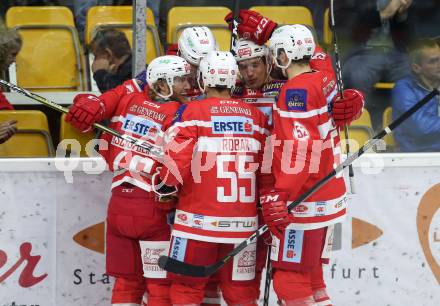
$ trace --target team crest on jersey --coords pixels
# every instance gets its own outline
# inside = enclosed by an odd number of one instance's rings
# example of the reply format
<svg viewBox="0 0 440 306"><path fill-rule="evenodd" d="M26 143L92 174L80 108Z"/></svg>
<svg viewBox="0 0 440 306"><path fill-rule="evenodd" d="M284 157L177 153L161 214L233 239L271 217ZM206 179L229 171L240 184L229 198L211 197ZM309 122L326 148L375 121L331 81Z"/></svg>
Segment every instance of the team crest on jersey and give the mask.
<svg viewBox="0 0 440 306"><path fill-rule="evenodd" d="M132 115L128 114L123 122L122 129L127 132L138 135L138 136L145 137L149 139L156 140L157 137L161 129L161 125L155 122L145 118Z"/></svg>
<svg viewBox="0 0 440 306"><path fill-rule="evenodd" d="M321 201L317 201L315 205L315 215L318 216L324 216L326 213L326 202Z"/></svg>
<svg viewBox="0 0 440 306"><path fill-rule="evenodd" d="M306 111L307 107L307 90L303 89L289 89L287 90L286 91L286 105L288 110L291 111Z"/></svg>
<svg viewBox="0 0 440 306"><path fill-rule="evenodd" d="M203 215L195 214L193 216L193 221L192 226L193 228L197 228L202 229L203 227L204 220L204 216Z"/></svg>
<svg viewBox="0 0 440 306"><path fill-rule="evenodd" d="M212 128L212 134L253 134L253 120L249 118L240 116L211 116Z"/></svg>

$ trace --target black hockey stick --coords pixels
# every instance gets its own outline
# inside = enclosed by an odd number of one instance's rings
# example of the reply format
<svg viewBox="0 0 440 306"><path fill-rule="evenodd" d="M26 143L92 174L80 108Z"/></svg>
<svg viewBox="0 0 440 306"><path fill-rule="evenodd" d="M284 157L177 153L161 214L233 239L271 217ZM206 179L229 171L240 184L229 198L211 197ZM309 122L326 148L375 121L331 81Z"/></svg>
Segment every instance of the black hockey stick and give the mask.
<svg viewBox="0 0 440 306"><path fill-rule="evenodd" d="M336 29L335 23L334 6L334 0L330 0L330 25L332 30L333 36L332 42L333 41L335 61L337 85L340 97L343 98L344 94L344 86L342 76L342 71L338 47ZM355 194L354 181L354 173L353 166L349 164L349 177L350 187L351 193ZM346 143L346 149L347 155L350 155L349 134L348 125L344 125L344 131Z"/></svg>
<svg viewBox="0 0 440 306"><path fill-rule="evenodd" d="M413 114L426 104L434 97L439 94L439 89L434 89L422 99L405 112L371 139L356 152L348 157L348 158L325 177L319 181L287 207L289 212L295 207L305 200L345 168L351 164L359 157L375 145L385 136L392 133L392 131ZM227 262L250 244L256 242L257 238L267 231L267 225L263 225L247 239L242 242L219 261L211 265L205 266L192 265L166 256L160 256L158 264L161 268L173 273L187 275L195 277L207 277L213 274Z"/></svg>
<svg viewBox="0 0 440 306"><path fill-rule="evenodd" d="M235 0L234 2L233 21L232 19L233 26L231 36L230 52L235 56L235 48L237 40L239 39L238 34L238 30L237 28L238 24L239 10L240 6L240 2L239 0Z"/></svg>
<svg viewBox="0 0 440 306"><path fill-rule="evenodd" d="M266 258L267 262L266 263L266 272L265 285L263 302L263 306L268 306L269 304L270 289L272 277L272 267L270 257L271 250L270 247L267 251Z"/></svg>
<svg viewBox="0 0 440 306"><path fill-rule="evenodd" d="M135 138L125 134L122 134L115 130L107 127L98 123L94 123L94 127L102 131L122 139L143 149L144 149L154 156L159 158L163 156L163 152L161 148L145 141L144 140ZM27 97L37 101L53 109L62 113L68 113L68 108L66 108L41 96L31 92L18 86L8 82L0 79L0 83L17 92Z"/></svg>

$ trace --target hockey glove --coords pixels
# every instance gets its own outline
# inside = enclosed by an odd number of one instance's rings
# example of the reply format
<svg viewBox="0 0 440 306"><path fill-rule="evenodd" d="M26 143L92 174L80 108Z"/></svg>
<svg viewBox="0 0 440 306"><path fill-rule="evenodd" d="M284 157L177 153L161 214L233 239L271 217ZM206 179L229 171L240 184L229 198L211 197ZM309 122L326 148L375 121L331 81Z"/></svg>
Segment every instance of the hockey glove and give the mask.
<svg viewBox="0 0 440 306"><path fill-rule="evenodd" d="M166 55L178 55L178 44L169 44L166 52Z"/></svg>
<svg viewBox="0 0 440 306"><path fill-rule="evenodd" d="M165 210L169 210L173 209L176 205L178 200L178 196L177 194L178 190L176 186L170 186L163 183L160 179L160 172L162 168L158 167L152 177L152 187L153 191L156 195L156 200L158 203L158 207Z"/></svg>
<svg viewBox="0 0 440 306"><path fill-rule="evenodd" d="M264 191L261 197L260 195L260 202L262 206L263 219L269 228L270 232L279 239L282 239L284 230L290 222L290 215L287 209L287 205L288 193L283 191L277 190L272 190L266 193Z"/></svg>
<svg viewBox="0 0 440 306"><path fill-rule="evenodd" d="M102 120L104 113L104 105L100 99L96 96L91 94L79 94L74 97L73 104L70 108L65 119L66 122L70 122L75 128L84 133L90 131L94 123Z"/></svg>
<svg viewBox="0 0 440 306"><path fill-rule="evenodd" d="M336 125L339 128L349 124L360 117L362 113L362 109L364 105L365 101L363 94L359 91L354 89L345 89L344 92L344 98L341 98L340 95L337 95L333 103L332 110L332 115Z"/></svg>
<svg viewBox="0 0 440 306"><path fill-rule="evenodd" d="M277 26L277 23L269 19L254 11L250 10L240 10L238 23L237 29L239 36L252 41L259 45L263 45L267 41L268 41L272 33ZM233 28L233 14L231 11L224 19L228 24L231 32Z"/></svg>

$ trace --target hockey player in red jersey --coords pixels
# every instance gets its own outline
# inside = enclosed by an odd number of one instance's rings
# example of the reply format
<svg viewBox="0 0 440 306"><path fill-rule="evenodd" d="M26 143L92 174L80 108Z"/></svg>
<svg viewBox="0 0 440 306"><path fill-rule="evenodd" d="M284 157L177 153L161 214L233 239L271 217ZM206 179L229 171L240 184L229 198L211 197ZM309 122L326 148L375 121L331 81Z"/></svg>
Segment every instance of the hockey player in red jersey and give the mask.
<svg viewBox="0 0 440 306"><path fill-rule="evenodd" d="M259 108L268 118L270 126L272 123L272 108L279 93L280 89L286 81L271 79L270 74L272 63L272 57L269 52L268 48L264 45L260 46L249 40L239 39L236 44L234 50L236 60L237 60L242 82L234 88L233 97L243 99L241 100ZM335 124L341 127L355 119L361 114L363 103L363 95L355 91L350 89L345 91L344 99L339 99L334 104L336 109ZM333 76L333 69L328 55L319 50L315 51L310 62L311 69L327 72ZM258 245L257 252L257 279L259 279L266 260L267 248L268 240L265 245L260 238ZM322 270L317 269L314 275L318 278L314 281L320 285L322 282Z"/></svg>
<svg viewBox="0 0 440 306"><path fill-rule="evenodd" d="M270 126L272 123L272 107L281 87L285 84L285 80L272 79L270 73L272 66L272 58L266 45L258 45L252 41L243 39L239 39L236 44L234 51L240 72L241 80L234 89L233 94L233 98L238 98L259 108L268 118ZM351 89L344 90L344 98L338 98L333 106L332 113L332 117L338 127L342 127L356 119L361 115L364 102L364 97L359 91ZM326 71L334 77L333 67L329 56L321 50L315 51L310 62L311 69L319 71Z"/></svg>
<svg viewBox="0 0 440 306"><path fill-rule="evenodd" d="M272 32L276 29L277 24L271 20L252 10L240 10L239 23L237 27L238 32L241 37L247 37L237 41L234 51L235 57L238 63L242 82L234 89L233 97L239 98L260 108L269 117L269 124L271 120L272 105L281 87L285 81L270 78L270 72L272 68L272 60L267 48L264 44L271 36ZM332 117L338 127L342 127L347 124L360 117L364 103L364 97L359 91L351 89L344 90L344 98L338 97L332 107ZM329 72L334 79L334 71L330 57L317 45L310 61L310 65L313 70ZM228 14L225 18L232 28L232 14Z"/></svg>
<svg viewBox="0 0 440 306"><path fill-rule="evenodd" d="M197 83L197 72L201 59L210 51L218 50L218 46L215 37L209 28L203 26L201 27L189 27L184 29L179 37L177 47L177 54L185 59L189 63L191 68L190 81L191 88L186 92L186 96L189 101L203 99L204 95ZM216 283L216 278L211 278L205 289L205 297L202 305L220 306L220 298Z"/></svg>
<svg viewBox="0 0 440 306"><path fill-rule="evenodd" d="M168 144L170 161L167 166L175 169L162 169L161 178L166 185L175 186L182 184L178 201L169 255L176 259L198 265L208 265L215 262L233 248L235 243L240 242L256 230L258 225L256 205L258 200L258 185L263 182L259 180L259 164L262 158L262 150L268 132L264 115L257 109L239 100L231 99L229 90L236 84L237 66L232 54L228 52L213 51L201 60L199 71L199 83L205 92L207 99L190 102L182 106L177 113L175 122L167 133L172 138ZM255 274L255 244L252 244L219 271L219 285L227 305L257 305L258 293L254 280ZM200 305L208 279L176 275L172 275L171 300L175 305ZM177 153L173 152L173 147L183 143L187 145Z"/></svg>
<svg viewBox="0 0 440 306"><path fill-rule="evenodd" d="M199 89L195 80L196 72L201 59L211 50L217 50L218 48L215 38L209 28L205 27L189 27L184 30L179 38L177 54L186 60L190 65L190 76L189 78L190 88L186 90L185 96L190 100L198 100L202 94ZM121 85L104 93L98 97L101 102L105 104L108 109L113 110L116 108L121 99L125 96L135 92L148 94L149 89L147 85L146 76L146 71L143 71L135 78L126 81ZM78 100L82 100L87 104L87 97L91 95L79 95L74 99Z"/></svg>
<svg viewBox="0 0 440 306"><path fill-rule="evenodd" d="M201 59L210 51L218 48L214 37L211 31L205 27L189 27L184 30L178 40L178 54L186 60L190 65L191 72L189 79L190 87L185 89L185 95L180 102L188 100L197 100L203 95L194 81L194 73L197 69ZM127 95L135 93L141 93L148 97L150 90L147 83L146 71L142 71L137 77L127 81L123 84L113 89L106 92L98 97L91 95L86 95L80 94L75 97L76 103L85 106L97 99L106 106L107 111L110 113L114 112L121 100ZM215 281L208 283L205 299L203 305L220 305L220 299ZM100 151L104 157L108 152ZM94 102L91 107L98 104ZM81 129L83 126L77 126Z"/></svg>
<svg viewBox="0 0 440 306"><path fill-rule="evenodd" d="M321 267L322 263L327 261L331 247L332 225L343 220L346 213L345 184L343 178L339 176L332 179L298 206L289 214L286 207L318 181L331 172L340 161L341 148L338 128L334 125L329 108L335 98L337 89L331 74L324 71L313 71L310 66L310 60L314 52L315 44L310 30L301 25L288 25L276 29L270 38L269 45L277 66L282 68L288 79L282 88L278 99L274 107L273 119L274 123L272 134L277 139L274 143L273 172L275 179L274 189L264 192L260 198L263 208L263 216L273 236L273 245L271 251L271 258L274 271L274 289L283 305L332 305L326 292Z"/></svg>
<svg viewBox="0 0 440 306"><path fill-rule="evenodd" d="M169 281L166 277L166 273L157 266L158 257L167 251L170 235L170 229L167 223L167 211L162 203L158 204L151 186L151 177L156 170L157 160L145 150L114 136L104 133L103 138L108 144L108 151L104 154L109 168L113 171L112 194L108 208L106 234L106 273L116 278L112 294L112 305L141 305L144 292L148 292L148 301L146 305L171 305L169 297ZM77 96L65 119L81 131L89 130L95 122L110 118L110 127L122 133L161 147L163 133L170 124L180 103L168 100L185 101L184 92L190 87L187 78L189 74L189 64L183 59L176 56L163 56L152 61L146 72L146 79L149 86L151 98L143 93L134 93L126 95L117 103L107 103L107 99L100 99L91 95L85 96Z"/></svg>
<svg viewBox="0 0 440 306"><path fill-rule="evenodd" d="M210 51L218 50L218 46L215 37L209 28L203 26L201 27L190 27L183 30L178 40L178 55L187 60L191 67L191 76L190 80L191 90L187 91L188 100L196 100L201 99L203 94L200 90L197 84L197 72L201 59Z"/></svg>

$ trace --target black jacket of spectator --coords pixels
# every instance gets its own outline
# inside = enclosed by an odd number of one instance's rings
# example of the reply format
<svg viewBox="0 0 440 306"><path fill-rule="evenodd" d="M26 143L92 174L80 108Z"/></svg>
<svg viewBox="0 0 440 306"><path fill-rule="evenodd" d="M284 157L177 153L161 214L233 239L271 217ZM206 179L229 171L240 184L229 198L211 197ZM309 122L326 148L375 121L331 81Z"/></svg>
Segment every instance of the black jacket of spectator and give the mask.
<svg viewBox="0 0 440 306"><path fill-rule="evenodd" d="M101 93L103 93L121 84L125 81L132 78L132 56L130 55L118 68L116 73L112 73L104 69L97 70L93 75L93 77L96 82L99 89Z"/></svg>
<svg viewBox="0 0 440 306"><path fill-rule="evenodd" d="M352 50L350 53L355 52L357 48L363 48L371 36L374 30L381 27L382 23L379 12L377 8L376 0L341 0L334 1L336 30L341 47L344 51ZM391 37L394 43L395 48L400 51L405 51L414 38L414 11L411 6L408 10L407 18L400 19L396 16L389 20Z"/></svg>

